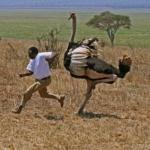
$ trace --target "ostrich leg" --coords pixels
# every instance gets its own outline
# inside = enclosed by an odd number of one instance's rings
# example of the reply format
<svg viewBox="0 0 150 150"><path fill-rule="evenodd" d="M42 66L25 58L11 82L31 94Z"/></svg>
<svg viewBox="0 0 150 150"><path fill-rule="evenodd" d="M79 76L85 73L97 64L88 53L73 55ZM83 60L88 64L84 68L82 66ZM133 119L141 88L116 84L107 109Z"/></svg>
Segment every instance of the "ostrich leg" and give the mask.
<svg viewBox="0 0 150 150"><path fill-rule="evenodd" d="M100 79L93 81L93 86L96 86L96 84L103 83L114 83L117 79L117 75L113 74L111 75L109 76L111 77L104 79Z"/></svg>
<svg viewBox="0 0 150 150"><path fill-rule="evenodd" d="M115 82L117 78L117 76L112 74L113 75L106 79L91 81L93 80L87 80L87 90L85 95L85 99L83 103L79 109L78 114L82 114L83 112L83 110L88 101L92 95L92 90L95 89L96 84L102 83L106 83Z"/></svg>
<svg viewBox="0 0 150 150"><path fill-rule="evenodd" d="M86 80L87 82L87 90L85 95L85 99L83 103L79 109L78 114L82 114L83 112L83 110L88 101L92 95L92 89L94 89L93 83L94 82L90 80Z"/></svg>

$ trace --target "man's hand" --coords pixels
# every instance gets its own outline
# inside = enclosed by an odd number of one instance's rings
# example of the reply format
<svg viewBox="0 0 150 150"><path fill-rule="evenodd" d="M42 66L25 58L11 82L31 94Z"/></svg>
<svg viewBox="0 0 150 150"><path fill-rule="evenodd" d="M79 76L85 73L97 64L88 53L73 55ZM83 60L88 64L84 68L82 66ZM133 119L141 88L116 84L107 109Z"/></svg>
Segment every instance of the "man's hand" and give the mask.
<svg viewBox="0 0 150 150"><path fill-rule="evenodd" d="M28 72L19 74L20 79L21 78L27 76L29 76L33 74L33 72L29 71Z"/></svg>
<svg viewBox="0 0 150 150"><path fill-rule="evenodd" d="M24 77L24 74L19 74L20 79L21 78Z"/></svg>
<svg viewBox="0 0 150 150"><path fill-rule="evenodd" d="M58 55L57 53L53 52L51 58L46 58L46 62L47 60L50 65Z"/></svg>

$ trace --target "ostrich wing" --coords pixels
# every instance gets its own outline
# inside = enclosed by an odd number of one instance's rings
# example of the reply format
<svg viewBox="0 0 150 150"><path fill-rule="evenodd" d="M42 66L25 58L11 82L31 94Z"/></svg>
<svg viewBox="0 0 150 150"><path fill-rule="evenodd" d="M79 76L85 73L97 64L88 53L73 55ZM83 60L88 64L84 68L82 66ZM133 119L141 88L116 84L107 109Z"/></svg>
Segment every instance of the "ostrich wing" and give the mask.
<svg viewBox="0 0 150 150"><path fill-rule="evenodd" d="M118 69L110 64L109 64L106 62L96 57L91 57L87 59L87 64L89 68L90 69L91 69L97 72L102 73L110 74L114 74L118 75L120 71L118 70L120 69Z"/></svg>

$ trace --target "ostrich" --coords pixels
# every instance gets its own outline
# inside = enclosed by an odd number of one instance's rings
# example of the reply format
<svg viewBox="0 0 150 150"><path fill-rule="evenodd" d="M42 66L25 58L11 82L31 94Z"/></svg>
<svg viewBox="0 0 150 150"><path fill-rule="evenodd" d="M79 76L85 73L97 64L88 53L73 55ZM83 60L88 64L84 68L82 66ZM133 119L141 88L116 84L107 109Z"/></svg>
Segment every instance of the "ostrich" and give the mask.
<svg viewBox="0 0 150 150"><path fill-rule="evenodd" d="M95 38L84 40L79 43L75 43L74 40L75 35L76 31L76 17L75 13L71 13L69 19L69 20L72 19L72 32L71 39L70 39L68 47L64 55L64 64L65 68L69 71L71 76L75 78L84 79L86 80L87 86L86 95L85 93L85 98L78 111L78 114L81 115L85 112L84 111L85 106L92 95L92 92L95 88L96 84L102 83L106 83L110 84L114 83L117 79L118 78L124 78L126 74L130 71L131 64L132 62L131 58L126 55L124 55L122 59L119 60L119 68L117 68L100 59L94 54L92 54L96 52L96 45L98 40L99 39Z"/></svg>

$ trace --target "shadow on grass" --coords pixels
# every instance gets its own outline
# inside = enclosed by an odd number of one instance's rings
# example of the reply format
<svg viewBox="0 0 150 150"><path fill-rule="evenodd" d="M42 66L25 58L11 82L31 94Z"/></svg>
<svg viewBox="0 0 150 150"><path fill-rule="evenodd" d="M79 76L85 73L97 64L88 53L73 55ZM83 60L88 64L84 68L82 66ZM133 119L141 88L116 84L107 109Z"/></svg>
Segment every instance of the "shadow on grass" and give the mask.
<svg viewBox="0 0 150 150"><path fill-rule="evenodd" d="M80 116L80 117L89 119L98 118L100 119L104 117L113 118L117 119L121 119L121 118L115 115L107 114L100 113L88 112L84 111L86 112L84 112L78 115Z"/></svg>
<svg viewBox="0 0 150 150"><path fill-rule="evenodd" d="M44 119L48 120L61 121L65 120L64 119L64 117L62 116L58 116L57 114L57 116L52 114L48 114L44 115L44 116L37 113L35 113L34 116L36 118L42 119L46 120Z"/></svg>
<svg viewBox="0 0 150 150"><path fill-rule="evenodd" d="M64 117L63 116L59 116L48 114L50 115L44 115L44 117L48 120L63 121L64 119Z"/></svg>

